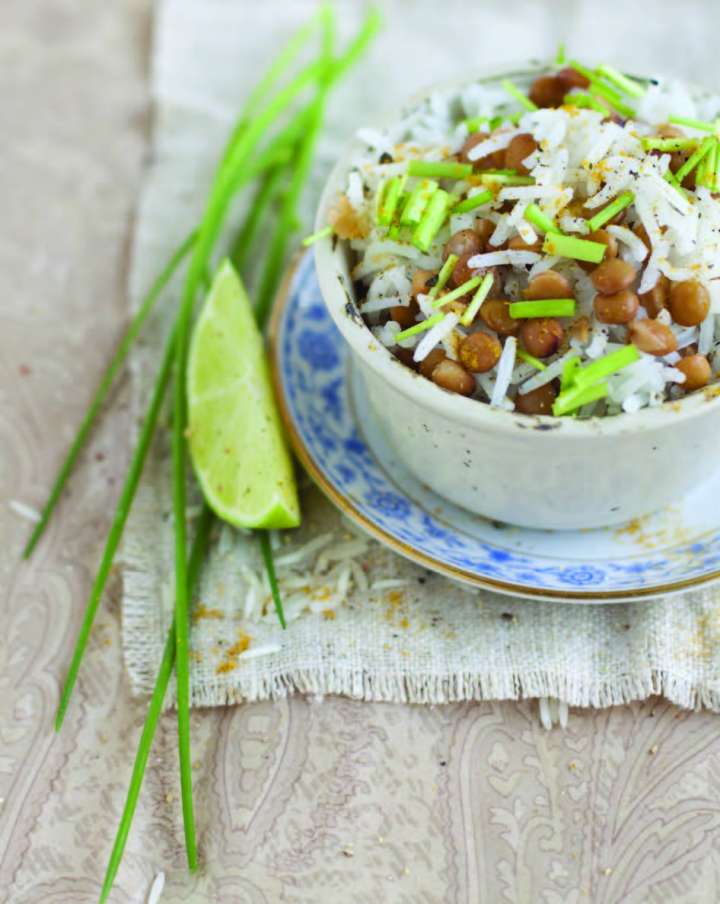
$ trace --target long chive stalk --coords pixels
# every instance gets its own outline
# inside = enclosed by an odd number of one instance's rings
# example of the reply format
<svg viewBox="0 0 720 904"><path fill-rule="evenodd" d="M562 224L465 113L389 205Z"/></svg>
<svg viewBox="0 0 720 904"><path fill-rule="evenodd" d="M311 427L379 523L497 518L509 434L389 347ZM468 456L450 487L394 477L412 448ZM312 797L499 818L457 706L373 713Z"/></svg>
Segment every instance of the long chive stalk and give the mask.
<svg viewBox="0 0 720 904"><path fill-rule="evenodd" d="M61 695L55 722L56 732L61 728L98 607L140 478L145 461L153 436L162 404L169 381L175 352L175 331L173 330L165 349L149 406L142 425L137 443L117 506L110 531L107 538L100 566L96 574Z"/></svg>
<svg viewBox="0 0 720 904"><path fill-rule="evenodd" d="M247 217L233 244L230 257L237 270L241 271L245 266L248 252L253 243L266 210L276 196L284 173L283 167L276 167L265 175L257 191L250 202Z"/></svg>
<svg viewBox="0 0 720 904"><path fill-rule="evenodd" d="M290 239L297 226L297 204L309 171L313 152L322 121L326 95L332 86L360 56L379 29L380 17L376 10L371 10L357 36L343 55L329 67L325 66L325 84L315 103L313 117L309 123L295 167L292 180L288 188L275 232L272 238L256 297L255 312L258 323L263 327L282 276L282 266Z"/></svg>
<svg viewBox="0 0 720 904"><path fill-rule="evenodd" d="M328 68L325 59L308 66L288 85L277 94L238 137L227 156L213 185L188 269L179 311L175 367L175 382L172 441L172 470L173 508L175 520L175 582L176 664L178 719L178 741L187 854L191 870L197 864L194 842L189 717L188 611L185 524L186 425L187 415L186 390L184 383L187 363L190 322L200 280L206 268L229 202L228 183L234 181L236 174L247 162L266 128L314 79L324 77ZM295 220L293 206L293 224L281 216L280 228L286 235L284 244L277 242L271 250L277 257L277 273L263 280L264 297L258 296L259 320L268 311L280 274L281 256ZM309 167L309 157L320 125L310 124L302 145L307 148L307 159L301 158L296 167L288 196L298 195L302 184L298 175L299 170L305 176ZM367 25L345 56L333 69L337 77L359 53L377 28L377 17L372 14Z"/></svg>
<svg viewBox="0 0 720 904"><path fill-rule="evenodd" d="M278 619L283 629L287 627L281 596L275 570L269 531L265 530L257 530L257 534L264 563Z"/></svg>
<svg viewBox="0 0 720 904"><path fill-rule="evenodd" d="M143 299L105 372L81 423L77 433L59 470L46 503L42 510L40 519L37 523L23 551L23 558L29 558L42 535L57 504L69 477L86 442L89 434L109 393L111 386L126 360L128 353L158 299L192 246L196 234L190 233L174 251L164 269L158 276Z"/></svg>
<svg viewBox="0 0 720 904"><path fill-rule="evenodd" d="M169 630L137 751L124 807L105 875L99 903L104 904L110 892L120 864L131 826L150 751L175 661L175 632L174 623ZM193 592L208 545L213 516L209 506L205 505L198 519L187 570L189 594Z"/></svg>

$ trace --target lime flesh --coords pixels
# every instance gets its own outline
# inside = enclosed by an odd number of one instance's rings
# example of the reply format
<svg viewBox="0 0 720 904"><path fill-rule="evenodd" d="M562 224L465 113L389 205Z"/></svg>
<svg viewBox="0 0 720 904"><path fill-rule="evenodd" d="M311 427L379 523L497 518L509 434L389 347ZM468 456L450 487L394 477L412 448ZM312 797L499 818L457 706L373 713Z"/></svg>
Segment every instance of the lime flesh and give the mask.
<svg viewBox="0 0 720 904"><path fill-rule="evenodd" d="M219 517L238 527L270 529L296 527L301 520L292 462L283 434L275 402L263 340L254 318L250 301L239 277L227 260L219 268L192 334L188 365L189 444L194 468L207 502Z"/></svg>

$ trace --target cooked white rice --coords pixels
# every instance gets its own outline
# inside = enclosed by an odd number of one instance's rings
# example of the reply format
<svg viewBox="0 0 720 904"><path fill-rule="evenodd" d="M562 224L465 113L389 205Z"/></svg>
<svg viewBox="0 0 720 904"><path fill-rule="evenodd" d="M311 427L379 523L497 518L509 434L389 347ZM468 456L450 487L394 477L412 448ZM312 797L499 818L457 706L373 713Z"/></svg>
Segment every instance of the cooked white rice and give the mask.
<svg viewBox="0 0 720 904"><path fill-rule="evenodd" d="M714 120L720 111L719 99L694 92L674 81L657 79L636 103L637 117L620 124L593 110L566 106L525 112L503 125L466 155L474 161L506 148L515 135L530 134L539 147L526 159L534 185L501 186L493 199L469 212L451 215L425 254L396 235L389 239L387 226L371 225L367 237L350 242L358 258L352 275L368 289L361 310L378 341L391 348L397 345L398 324L381 320L389 307L410 304L412 274L416 268L438 271L443 261L443 249L450 235L484 218L496 224L487 250L468 260L470 269L503 268L503 298L518 299L530 279L552 268L572 280L578 315L589 318L588 340L573 339L548 360L542 372L516 359L517 342L508 338L496 367L488 373L475 374L476 398L512 410L513 399L558 378L567 359L579 357L583 365L625 345L627 329L599 323L592 312L595 290L586 272L574 261L529 251L494 248L519 235L528 245L543 237L524 217L527 204L534 203L567 234L582 237L588 232L587 220L572 213L569 202L580 199L589 210L597 210L627 190L634 194L634 204L627 210L626 225L604 227L618 241L620 256L639 268L634 292L650 291L662 274L672 281L694 279L709 291L712 302L708 316L699 327L673 327L680 351L696 345L700 354L720 359L720 204L704 186L681 195L666 179L671 155L647 153L640 141L673 114ZM468 133L464 117L508 115L520 110L498 84L470 84L458 92L434 94L393 126L382 131L363 129L357 134L366 147L348 176L348 202L372 224L380 190L388 177L406 173L408 160L442 161L461 147ZM610 378L608 400L590 405L580 413L606 414L657 405L671 397L683 374L674 367L681 357L675 352L660 361L642 352L641 360ZM456 359L457 340L465 335L458 315L449 310L444 320L427 331L399 342L419 363L438 345ZM419 323L435 313L428 299L419 296ZM632 229L642 223L652 243L652 254ZM461 186L470 198L486 188ZM404 191L411 192L418 179L407 178ZM688 128L684 134L704 138L704 133ZM668 323L667 312L661 312L657 320Z"/></svg>

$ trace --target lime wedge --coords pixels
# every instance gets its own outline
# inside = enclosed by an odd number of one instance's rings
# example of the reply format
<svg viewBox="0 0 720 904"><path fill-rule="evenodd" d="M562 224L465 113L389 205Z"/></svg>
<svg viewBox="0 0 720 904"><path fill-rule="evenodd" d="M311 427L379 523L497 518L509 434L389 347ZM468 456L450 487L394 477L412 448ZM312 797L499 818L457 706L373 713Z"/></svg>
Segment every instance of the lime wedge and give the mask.
<svg viewBox="0 0 720 904"><path fill-rule="evenodd" d="M207 502L219 517L241 528L287 528L299 525L300 515L292 463L285 441L275 403L263 339L255 321L248 296L234 268L227 260L219 268L194 329L189 352L188 373L189 441L193 465Z"/></svg>

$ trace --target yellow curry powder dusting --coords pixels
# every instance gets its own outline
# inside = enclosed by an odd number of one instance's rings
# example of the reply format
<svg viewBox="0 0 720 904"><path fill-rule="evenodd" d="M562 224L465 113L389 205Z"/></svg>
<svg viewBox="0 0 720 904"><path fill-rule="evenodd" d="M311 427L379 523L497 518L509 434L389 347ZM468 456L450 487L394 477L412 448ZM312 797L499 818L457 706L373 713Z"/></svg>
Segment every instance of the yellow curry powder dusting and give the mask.
<svg viewBox="0 0 720 904"><path fill-rule="evenodd" d="M250 646L252 638L244 632L241 632L238 640L230 647L226 650L224 659L221 661L216 670L216 674L223 674L234 670L237 666L240 655L246 651Z"/></svg>

